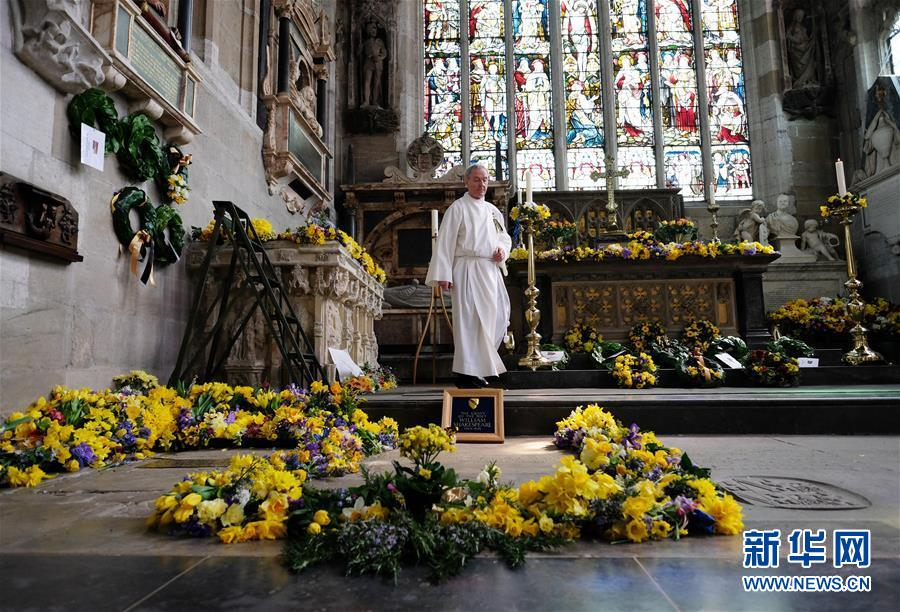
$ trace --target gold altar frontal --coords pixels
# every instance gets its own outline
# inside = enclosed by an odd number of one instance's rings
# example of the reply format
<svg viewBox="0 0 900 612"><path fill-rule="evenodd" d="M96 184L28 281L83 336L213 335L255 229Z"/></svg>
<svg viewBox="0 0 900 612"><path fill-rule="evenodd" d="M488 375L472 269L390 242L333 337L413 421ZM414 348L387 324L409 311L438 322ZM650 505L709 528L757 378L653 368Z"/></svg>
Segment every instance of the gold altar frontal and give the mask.
<svg viewBox="0 0 900 612"><path fill-rule="evenodd" d="M688 255L675 261L657 260L619 260L560 262L536 262L537 287L541 290L539 308L544 315L539 330L545 342L561 343L565 331L578 322L594 326L608 340L621 341L633 325L643 321L659 321L673 334L693 319L707 319L716 324L724 335L742 335L751 346L760 346L769 340L762 291L762 272L777 255L743 256L721 256L714 259ZM517 339L524 338L524 288L527 284L525 262L511 262L507 285L511 302L511 325Z"/></svg>

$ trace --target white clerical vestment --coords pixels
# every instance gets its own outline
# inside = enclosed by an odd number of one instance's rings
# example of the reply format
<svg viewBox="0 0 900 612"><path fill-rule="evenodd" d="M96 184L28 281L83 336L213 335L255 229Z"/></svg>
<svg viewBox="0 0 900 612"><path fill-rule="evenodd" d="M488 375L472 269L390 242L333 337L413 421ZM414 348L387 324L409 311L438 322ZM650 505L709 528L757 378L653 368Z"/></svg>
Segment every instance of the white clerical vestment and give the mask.
<svg viewBox="0 0 900 612"><path fill-rule="evenodd" d="M493 253L500 247L504 261L510 252L511 240L506 231L503 216L497 208L483 199L475 199L467 193L448 208L441 222L435 247L425 283L433 287L440 281L451 281L453 333L455 349L452 370L457 373L481 377L498 375L506 371L497 351L505 335L510 315L510 304L500 268L501 264L492 260Z"/></svg>

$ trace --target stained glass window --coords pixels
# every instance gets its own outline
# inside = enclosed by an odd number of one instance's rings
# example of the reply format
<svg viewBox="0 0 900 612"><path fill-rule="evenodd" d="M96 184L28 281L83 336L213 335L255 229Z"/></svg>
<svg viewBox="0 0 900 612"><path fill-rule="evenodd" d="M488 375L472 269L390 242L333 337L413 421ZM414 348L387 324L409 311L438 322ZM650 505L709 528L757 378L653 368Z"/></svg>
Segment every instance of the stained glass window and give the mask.
<svg viewBox="0 0 900 612"><path fill-rule="evenodd" d="M599 39L600 28L595 2L583 0L561 0L560 7L564 81L566 93L565 112L568 185L570 189L590 189L596 186L590 174L603 171L604 145L600 44Z"/></svg>
<svg viewBox="0 0 900 612"><path fill-rule="evenodd" d="M424 109L425 131L438 140L445 150L445 161L435 173L440 176L454 166L462 163L461 128L462 111L461 102L460 37L460 16L458 0L428 0L424 3L425 77L425 100Z"/></svg>
<svg viewBox="0 0 900 612"><path fill-rule="evenodd" d="M553 188L555 183L555 168L553 152L553 123L550 72L550 32L548 0L518 0L512 2L511 7L514 46L515 134L519 180L523 180L525 169L531 169L535 188Z"/></svg>
<svg viewBox="0 0 900 612"><path fill-rule="evenodd" d="M748 197L752 196L748 124L738 17L736 3L732 0L702 0L703 42L706 65L706 81L709 105L710 140L712 145L713 175L717 197Z"/></svg>
<svg viewBox="0 0 900 612"><path fill-rule="evenodd" d="M711 182L719 198L743 199L752 197L749 137L737 0L423 0L425 23L425 130L439 139L450 155L442 170L463 162L482 162L494 176L498 145L504 178L512 168L519 184L529 169L536 189L604 189L603 180L595 181L591 175L604 170L606 152L614 153L617 169L628 169L628 176L618 180L620 189L678 188L686 200L703 200Z"/></svg>

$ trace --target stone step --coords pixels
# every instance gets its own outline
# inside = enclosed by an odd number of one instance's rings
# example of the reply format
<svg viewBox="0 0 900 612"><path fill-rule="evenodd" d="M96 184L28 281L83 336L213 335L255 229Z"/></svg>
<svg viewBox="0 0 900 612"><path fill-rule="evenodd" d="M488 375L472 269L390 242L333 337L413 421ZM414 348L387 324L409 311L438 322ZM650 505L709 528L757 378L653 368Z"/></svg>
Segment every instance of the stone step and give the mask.
<svg viewBox="0 0 900 612"><path fill-rule="evenodd" d="M504 392L506 435L552 435L557 421L565 417L578 405L597 403L609 409L625 424L638 423L642 428L668 434L797 434L807 435L832 433L893 435L900 434L900 384L829 386L804 386L792 388L735 387L714 389L663 389L630 390L582 387L561 384L535 389L511 389ZM396 419L401 427L441 422L443 389L439 387L408 386L367 397L365 408L373 420L386 416Z"/></svg>

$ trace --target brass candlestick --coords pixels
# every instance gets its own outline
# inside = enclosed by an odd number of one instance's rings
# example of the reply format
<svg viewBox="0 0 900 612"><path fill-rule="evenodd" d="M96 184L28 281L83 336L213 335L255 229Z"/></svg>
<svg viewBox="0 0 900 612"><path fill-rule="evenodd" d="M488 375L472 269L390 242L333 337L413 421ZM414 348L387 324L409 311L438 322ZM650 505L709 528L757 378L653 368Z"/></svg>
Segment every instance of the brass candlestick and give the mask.
<svg viewBox="0 0 900 612"><path fill-rule="evenodd" d="M540 349L541 335L536 331L540 320L540 312L537 306L537 298L540 292L536 286L534 240L533 236L534 232L533 221L529 219L522 219L522 224L527 234L528 260L527 265L528 285L525 294L529 302L529 306L525 313L525 318L531 330L526 336L528 350L525 356L519 360L518 366L529 368L533 371L541 367L549 367L551 362L542 356Z"/></svg>
<svg viewBox="0 0 900 612"><path fill-rule="evenodd" d="M869 363L884 362L883 357L869 347L867 339L867 330L862 324L865 306L860 294L863 283L858 280L856 266L853 253L850 226L861 207L857 204L849 203L832 208L828 213L837 217L844 228L844 233L848 279L844 286L847 290L849 300L848 309L854 324L850 331L852 342L852 348L842 356L842 361L854 366Z"/></svg>
<svg viewBox="0 0 900 612"><path fill-rule="evenodd" d="M717 229L719 225L717 217L717 214L720 208L711 193L707 205L707 209L711 216L710 227L712 231L712 237L710 241L717 244L721 242L718 233Z"/></svg>

